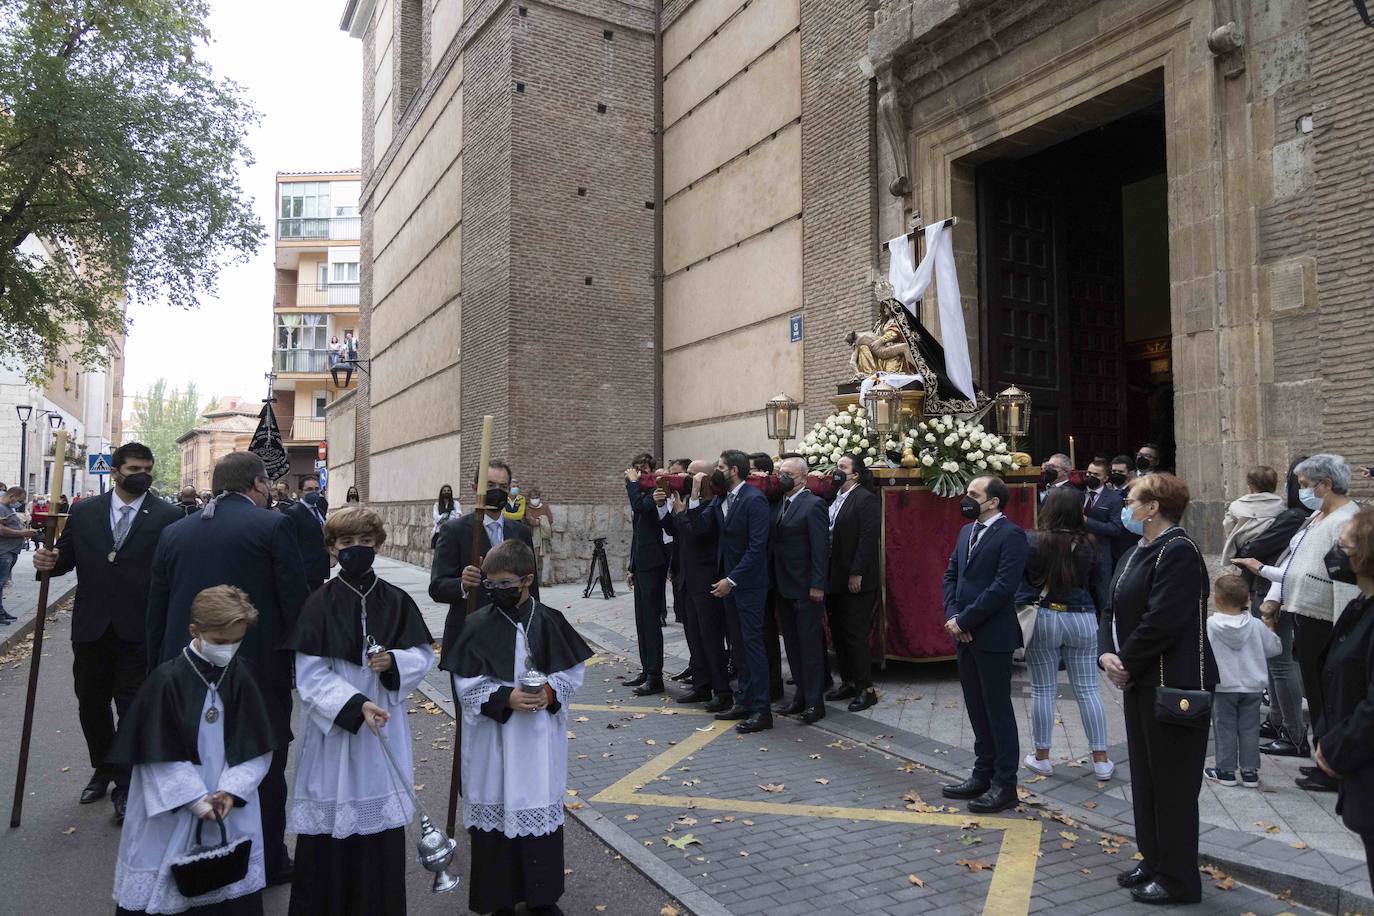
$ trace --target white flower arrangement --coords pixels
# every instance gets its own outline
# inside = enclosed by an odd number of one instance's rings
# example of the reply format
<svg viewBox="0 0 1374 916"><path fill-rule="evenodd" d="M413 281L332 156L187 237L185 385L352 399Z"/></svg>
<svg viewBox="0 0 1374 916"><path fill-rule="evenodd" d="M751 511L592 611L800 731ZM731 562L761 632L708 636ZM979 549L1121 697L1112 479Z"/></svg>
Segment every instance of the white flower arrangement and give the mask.
<svg viewBox="0 0 1374 916"><path fill-rule="evenodd" d="M1005 473L1013 467L1011 454L1001 437L988 433L981 424L970 424L949 415L921 421L907 439L921 445L918 457L923 479L937 495L951 498L961 496L971 480L981 472Z"/></svg>
<svg viewBox="0 0 1374 916"><path fill-rule="evenodd" d="M862 454L865 465L871 466L883 460L882 449L899 454L913 444L909 436L904 436L899 440L890 437L881 444L876 433L869 425L867 411L859 405L850 406L816 423L798 447L798 451L806 460L810 469L818 471L831 471L845 454Z"/></svg>

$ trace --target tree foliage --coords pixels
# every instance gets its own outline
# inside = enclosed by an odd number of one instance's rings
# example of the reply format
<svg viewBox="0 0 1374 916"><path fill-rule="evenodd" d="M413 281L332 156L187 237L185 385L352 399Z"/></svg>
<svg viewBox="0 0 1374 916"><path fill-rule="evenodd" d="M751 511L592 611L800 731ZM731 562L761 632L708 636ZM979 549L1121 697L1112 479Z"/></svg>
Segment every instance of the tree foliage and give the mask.
<svg viewBox="0 0 1374 916"><path fill-rule="evenodd" d="M161 301L186 309L215 288L222 264L248 259L265 234L238 182L238 166L252 161L244 136L257 117L238 85L215 77L196 51L208 41L206 0L0 0L0 361L41 382L49 365L71 354L88 367L104 364L112 335L125 331L124 299Z"/></svg>
<svg viewBox="0 0 1374 916"><path fill-rule="evenodd" d="M194 382L188 384L184 390L169 388L166 380L159 378L136 399L133 410L133 425L141 442L152 450L155 456L154 483L160 492L167 493L180 487L181 467L181 448L175 440L199 425L202 415L213 408L214 398L202 405Z"/></svg>

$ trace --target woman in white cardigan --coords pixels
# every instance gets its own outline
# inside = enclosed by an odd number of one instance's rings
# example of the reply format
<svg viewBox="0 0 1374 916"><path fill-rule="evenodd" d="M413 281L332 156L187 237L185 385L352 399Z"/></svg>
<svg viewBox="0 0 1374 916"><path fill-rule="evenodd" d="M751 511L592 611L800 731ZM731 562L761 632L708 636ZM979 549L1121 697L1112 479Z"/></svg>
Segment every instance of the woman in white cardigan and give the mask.
<svg viewBox="0 0 1374 916"><path fill-rule="evenodd" d="M1288 550L1274 566L1260 566L1256 560L1236 561L1273 582L1261 611L1267 616L1290 613L1294 627L1293 654L1301 673L1315 745L1322 732L1323 695L1320 660L1337 614L1356 596L1357 588L1331 581L1325 559L1343 529L1359 510L1347 495L1351 471L1342 455L1316 454L1299 463L1294 470L1298 478L1300 501L1314 512L1293 537ZM1315 767L1303 767L1297 786L1312 791L1336 791L1336 782ZM1291 742L1301 748L1308 746L1304 735L1290 735ZM1261 749L1270 751L1272 744Z"/></svg>

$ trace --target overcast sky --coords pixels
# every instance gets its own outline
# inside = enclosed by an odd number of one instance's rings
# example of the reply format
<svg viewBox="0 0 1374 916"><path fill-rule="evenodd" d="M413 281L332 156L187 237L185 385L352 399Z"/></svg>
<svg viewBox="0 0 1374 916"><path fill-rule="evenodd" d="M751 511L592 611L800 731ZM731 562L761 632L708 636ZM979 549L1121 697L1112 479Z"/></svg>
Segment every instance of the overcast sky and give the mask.
<svg viewBox="0 0 1374 916"><path fill-rule="evenodd" d="M252 260L223 270L217 296L186 312L153 306L131 309L125 378L126 405L160 376L179 389L193 380L203 396L241 395L252 400L264 397L272 341L271 308L273 287L274 173L280 171L356 169L360 161L361 43L338 29L345 0L212 0L214 12L209 23L214 41L205 54L218 73L243 85L263 118L248 142L257 162L241 173L241 188L256 201L258 216L270 234Z"/></svg>

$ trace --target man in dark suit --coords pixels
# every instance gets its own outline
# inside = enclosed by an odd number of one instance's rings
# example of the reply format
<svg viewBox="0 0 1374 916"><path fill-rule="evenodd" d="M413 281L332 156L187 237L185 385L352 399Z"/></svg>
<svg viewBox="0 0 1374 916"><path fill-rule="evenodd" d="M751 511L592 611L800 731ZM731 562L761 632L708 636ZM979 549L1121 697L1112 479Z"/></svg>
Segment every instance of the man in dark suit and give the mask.
<svg viewBox="0 0 1374 916"><path fill-rule="evenodd" d="M129 767L110 767L105 764L117 726L111 704L122 718L148 671L144 624L154 554L162 529L184 517L178 508L147 494L153 480L154 455L148 447L131 441L112 452L112 491L76 504L53 550L38 548L33 559L35 569L58 577L76 569L78 582L72 616L73 670L79 717L94 773L79 797L83 805L104 797L112 781L115 787L111 795L117 824L123 821L131 773Z"/></svg>
<svg viewBox="0 0 1374 916"><path fill-rule="evenodd" d="M734 707L716 714L717 719L738 720L736 730L741 733L752 733L773 727L769 702L768 663L763 641L765 605L768 587L768 538L771 519L767 498L760 489L746 484L750 463L746 453L730 449L721 455L711 479L717 496L697 520L699 531L718 534L717 570L720 577L712 586L711 594L723 600L740 687Z"/></svg>
<svg viewBox="0 0 1374 916"><path fill-rule="evenodd" d="M237 652L252 662L280 728L289 735L293 665L293 653L280 647L294 626L308 592L294 526L289 518L266 508L271 489L262 459L251 452L234 451L219 459L213 473L213 489L220 495L198 514L180 520L163 530L154 559L146 622L149 667L178 656L189 642L190 603L202 590L219 585L234 585L247 593L259 616L256 626L250 628ZM292 865L284 845L286 789L284 772L288 753L285 747L277 752L259 789L268 884L289 883Z"/></svg>
<svg viewBox="0 0 1374 916"><path fill-rule="evenodd" d="M1125 530L1121 523L1121 513L1124 491L1107 486L1109 471L1105 458L1097 457L1090 463L1084 478L1085 485L1083 503L1085 525L1089 531L1098 537L1101 543L1110 547L1113 566L1138 538Z"/></svg>
<svg viewBox="0 0 1374 916"><path fill-rule="evenodd" d="M792 703L778 710L783 715L798 715L805 724L813 724L824 717L824 643L822 619L829 580L830 549L828 515L823 501L804 487L808 468L805 459L790 456L781 462L779 475L784 497L774 516L770 547L773 589L780 603L779 612L788 662L796 688Z"/></svg>
<svg viewBox="0 0 1374 916"><path fill-rule="evenodd" d="M479 608L491 603L489 590L483 585L480 563L491 548L508 539L521 539L533 549L531 529L528 525L505 517L504 510L508 502L512 477L511 467L504 460L492 459L486 471L478 555L472 558L472 529L476 512L451 519L440 528L434 549L428 593L433 601L449 604L444 630L440 666L444 665L456 643L466 618L469 590L482 589L476 603ZM537 600L539 595L537 576L529 592ZM478 492L475 478L472 493Z"/></svg>
<svg viewBox="0 0 1374 916"><path fill-rule="evenodd" d="M735 701L727 670L726 629L723 603L710 592L718 578L718 533L713 529L707 531L697 522L710 505L703 492L713 465L706 458L690 462L688 470L693 479L688 498L674 495L671 512L664 520L665 530L673 536L677 549L679 566L677 575L681 589L676 600L682 603L682 620L692 659L691 692L676 698L679 703L707 702L706 711L716 713L732 708Z"/></svg>
<svg viewBox="0 0 1374 916"><path fill-rule="evenodd" d="M188 516L200 510L201 506L195 488L191 486L185 486L179 492L178 497L178 501L175 507L181 514L182 517Z"/></svg>
<svg viewBox="0 0 1374 916"><path fill-rule="evenodd" d="M625 470L625 485L632 516L632 532L627 579L633 592L636 634L641 670L637 676L624 682L639 696L663 693L663 621L666 614L666 587L669 564L669 553L664 542L663 519L668 512L664 494L658 490L645 491L640 488L640 477L654 472L654 458L644 452L634 458L631 467Z"/></svg>
<svg viewBox="0 0 1374 916"><path fill-rule="evenodd" d="M779 623L780 609L783 602L769 581L770 585L764 607L763 644L768 663L769 702L780 702L783 697L781 630ZM766 478L774 473L774 460L765 452L748 453L751 479ZM765 495L769 498L770 516L775 514L777 506L781 504L782 494L775 492L771 493L765 488Z"/></svg>
<svg viewBox="0 0 1374 916"><path fill-rule="evenodd" d="M1002 514L1009 496L1007 486L999 477L983 476L970 481L960 509L970 523L961 529L943 579L943 600L947 631L956 642L956 657L965 704L975 737L975 762L971 778L942 789L944 797L969 800L968 811L976 813L995 813L1017 805L1016 774L1019 763L1018 735L1011 695L1012 654L1022 641L1014 600L1029 552L1025 532Z"/></svg>
<svg viewBox="0 0 1374 916"><path fill-rule="evenodd" d="M858 712L877 704L877 695L872 686L870 636L874 611L880 594L879 557L881 530L881 509L878 497L872 492L872 475L859 456L845 455L840 458L832 475L837 493L828 510L831 533L830 571L828 580L827 613L841 675L841 684L826 694L825 699L835 701L850 699L848 710Z"/></svg>
<svg viewBox="0 0 1374 916"><path fill-rule="evenodd" d="M293 523L306 576L307 586L310 592L322 586L329 577L330 558L324 542L323 531L327 505L320 495L318 480L312 476L302 484L301 499L282 511Z"/></svg>

